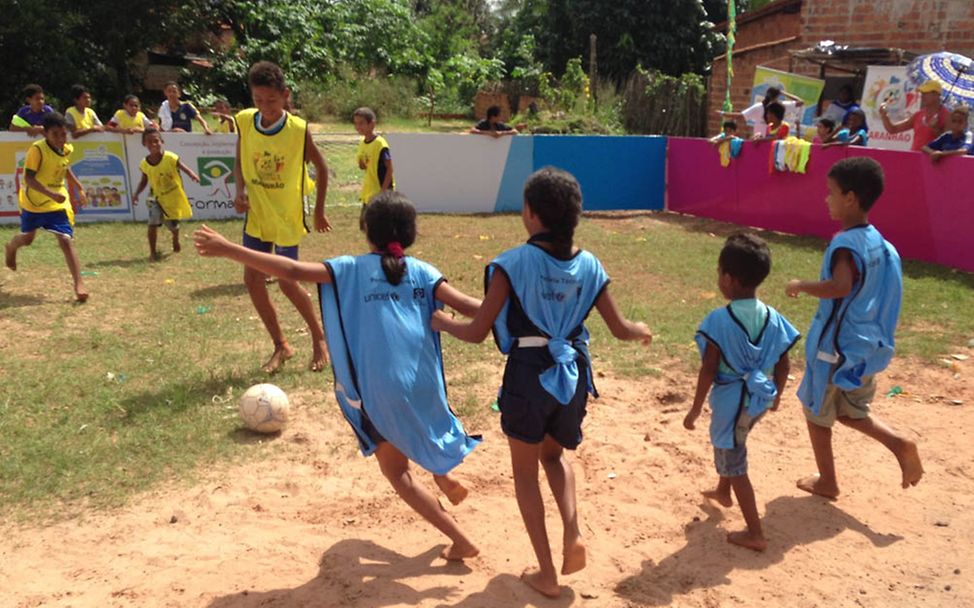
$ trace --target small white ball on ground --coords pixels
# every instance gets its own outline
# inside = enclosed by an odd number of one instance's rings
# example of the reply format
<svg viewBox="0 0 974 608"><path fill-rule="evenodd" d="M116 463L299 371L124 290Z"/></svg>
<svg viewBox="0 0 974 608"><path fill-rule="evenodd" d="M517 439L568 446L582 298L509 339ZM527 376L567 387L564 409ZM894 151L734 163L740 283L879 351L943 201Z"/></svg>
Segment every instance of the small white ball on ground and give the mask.
<svg viewBox="0 0 974 608"><path fill-rule="evenodd" d="M241 396L239 403L239 413L243 422L248 429L263 433L271 433L278 432L286 426L289 413L289 401L285 392L275 385L265 383L252 386Z"/></svg>

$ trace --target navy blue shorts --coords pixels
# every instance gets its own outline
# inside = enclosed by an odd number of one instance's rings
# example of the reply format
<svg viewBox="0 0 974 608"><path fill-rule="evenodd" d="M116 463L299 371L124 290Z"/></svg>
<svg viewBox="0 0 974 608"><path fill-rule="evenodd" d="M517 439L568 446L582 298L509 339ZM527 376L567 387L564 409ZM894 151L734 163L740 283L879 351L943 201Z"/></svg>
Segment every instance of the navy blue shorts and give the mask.
<svg viewBox="0 0 974 608"><path fill-rule="evenodd" d="M280 246L268 241L263 241L244 232L243 237L242 244L245 248L266 253L273 253L297 261L298 259L298 245L290 246Z"/></svg>
<svg viewBox="0 0 974 608"><path fill-rule="evenodd" d="M578 357L579 380L572 400L566 405L562 404L541 386L539 375L554 363L545 347L528 349L515 349L509 357L505 369L503 383L498 401L501 417L502 430L509 437L532 444L541 443L547 434L565 449L575 450L583 439L581 426L586 413L588 363L582 355Z"/></svg>
<svg viewBox="0 0 974 608"><path fill-rule="evenodd" d="M21 233L30 233L39 229L43 229L53 233L73 237L73 228L68 218L66 211L61 210L50 212L37 213L21 209L20 223L21 227Z"/></svg>

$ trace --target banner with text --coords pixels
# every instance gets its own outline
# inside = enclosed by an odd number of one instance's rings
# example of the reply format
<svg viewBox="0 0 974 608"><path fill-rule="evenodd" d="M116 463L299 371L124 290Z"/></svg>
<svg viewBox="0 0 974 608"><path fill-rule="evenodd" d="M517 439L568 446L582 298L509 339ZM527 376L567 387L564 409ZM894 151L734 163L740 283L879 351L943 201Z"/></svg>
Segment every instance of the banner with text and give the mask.
<svg viewBox="0 0 974 608"><path fill-rule="evenodd" d="M919 107L919 97L909 83L906 66L868 66L861 102L861 107L865 113L869 127L869 147L874 148L901 150L910 150L913 139L913 129L893 135L885 130L878 108L886 103L890 120L895 123L912 115Z"/></svg>
<svg viewBox="0 0 974 608"><path fill-rule="evenodd" d="M768 88L775 87L798 97L804 101L804 105L796 109L798 116L786 116L786 121L799 122L804 130L814 127L815 113L816 107L825 85L823 80L758 66L755 70L754 81L752 89L752 103L760 102L764 97Z"/></svg>

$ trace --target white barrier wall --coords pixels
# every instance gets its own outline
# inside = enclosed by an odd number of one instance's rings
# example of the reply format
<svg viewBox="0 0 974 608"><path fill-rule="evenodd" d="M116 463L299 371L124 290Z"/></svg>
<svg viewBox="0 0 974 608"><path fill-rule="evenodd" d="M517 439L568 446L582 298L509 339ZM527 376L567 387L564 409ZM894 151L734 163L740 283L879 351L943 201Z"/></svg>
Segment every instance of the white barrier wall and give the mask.
<svg viewBox="0 0 974 608"><path fill-rule="evenodd" d="M126 135L102 133L69 140L74 148L71 159L72 168L88 195L88 203L81 207L74 192L72 196L78 221L145 221L148 217L145 202L150 194L147 187L138 204L133 206L132 196L141 178L139 164L147 152L142 145L140 134ZM180 133L168 133L164 136L166 149L175 152L185 164L201 177L199 185L184 176L183 182L196 219L219 219L239 217L233 209L232 171L236 148L236 135L211 135ZM17 201L17 190L23 178L23 164L27 149L37 139L18 132L1 132L0 137L0 223L19 223L19 207Z"/></svg>

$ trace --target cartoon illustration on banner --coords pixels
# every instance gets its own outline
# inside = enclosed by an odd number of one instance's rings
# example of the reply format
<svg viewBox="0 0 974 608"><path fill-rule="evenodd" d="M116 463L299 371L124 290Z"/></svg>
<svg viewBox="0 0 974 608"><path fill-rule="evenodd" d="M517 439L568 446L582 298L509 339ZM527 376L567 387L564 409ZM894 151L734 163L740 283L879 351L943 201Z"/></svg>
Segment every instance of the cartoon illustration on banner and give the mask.
<svg viewBox="0 0 974 608"><path fill-rule="evenodd" d="M885 130L879 111L880 104L887 104L890 119L894 122L900 121L919 109L919 99L908 79L906 66L868 66L861 102L861 106L866 115L869 128L869 147L900 150L911 150L913 131L909 130L901 133L891 134Z"/></svg>
<svg viewBox="0 0 974 608"><path fill-rule="evenodd" d="M87 196L87 205L78 208L76 201L77 193L72 191L72 200L79 215L110 214L131 214L131 193L126 174L123 146L121 142L75 142L71 168L81 183Z"/></svg>

